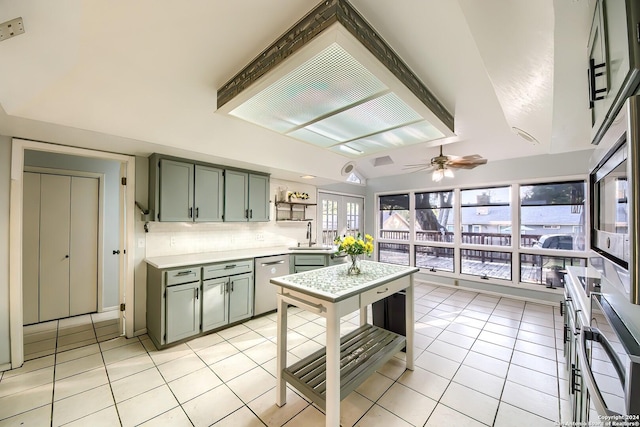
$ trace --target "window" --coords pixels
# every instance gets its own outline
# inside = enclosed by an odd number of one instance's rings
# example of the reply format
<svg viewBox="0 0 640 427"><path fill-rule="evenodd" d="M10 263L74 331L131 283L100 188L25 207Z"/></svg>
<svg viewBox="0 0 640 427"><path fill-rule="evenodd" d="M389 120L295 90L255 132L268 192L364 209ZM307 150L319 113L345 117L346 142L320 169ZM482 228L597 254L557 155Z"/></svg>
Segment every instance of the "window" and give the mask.
<svg viewBox="0 0 640 427"><path fill-rule="evenodd" d="M585 250L585 185L584 181L561 182L520 186L520 221L521 225L520 244L522 248L534 248L550 250Z"/></svg>
<svg viewBox="0 0 640 427"><path fill-rule="evenodd" d="M383 262L402 265L410 265L409 252L409 244L390 243L380 242L378 244L378 261Z"/></svg>
<svg viewBox="0 0 640 427"><path fill-rule="evenodd" d="M461 192L461 218L462 244L506 246L511 246L511 230L510 187L499 187L463 190Z"/></svg>
<svg viewBox="0 0 640 427"><path fill-rule="evenodd" d="M586 267L586 259L573 257L560 257L530 254L520 254L520 281L526 283L531 283L543 285L550 288L564 287L564 275L568 266L575 266Z"/></svg>
<svg viewBox="0 0 640 427"><path fill-rule="evenodd" d="M410 219L409 210L409 194L400 194L396 195L387 195L379 197L379 225L380 233L379 237L382 239L395 240L409 240Z"/></svg>
<svg viewBox="0 0 640 427"><path fill-rule="evenodd" d="M465 249L461 249L461 273L480 277L485 279L492 278L511 280L512 276L511 267L512 254L509 252L502 252Z"/></svg>
<svg viewBox="0 0 640 427"><path fill-rule="evenodd" d="M441 192L427 192L415 194L415 241L453 242L453 234L450 230L454 230L454 212L452 204L454 195L454 191L445 191Z"/></svg>
<svg viewBox="0 0 640 427"><path fill-rule="evenodd" d="M438 270L452 272L454 271L454 248L437 247L429 246L415 246L415 260L416 267L427 268L432 271L436 271Z"/></svg>

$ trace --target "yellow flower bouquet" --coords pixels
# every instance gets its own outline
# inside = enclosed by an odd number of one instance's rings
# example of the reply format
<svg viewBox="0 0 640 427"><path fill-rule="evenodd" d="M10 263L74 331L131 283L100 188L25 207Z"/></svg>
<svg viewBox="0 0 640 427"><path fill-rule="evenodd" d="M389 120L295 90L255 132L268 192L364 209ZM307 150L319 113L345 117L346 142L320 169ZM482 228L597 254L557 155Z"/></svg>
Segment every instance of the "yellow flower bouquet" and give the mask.
<svg viewBox="0 0 640 427"><path fill-rule="evenodd" d="M345 254L350 255L351 265L348 269L348 274L360 274L360 269L358 265L358 256L365 254L370 257L374 250L373 237L366 233L363 239L359 232L355 237L351 236L338 237L333 241L337 246L337 254Z"/></svg>

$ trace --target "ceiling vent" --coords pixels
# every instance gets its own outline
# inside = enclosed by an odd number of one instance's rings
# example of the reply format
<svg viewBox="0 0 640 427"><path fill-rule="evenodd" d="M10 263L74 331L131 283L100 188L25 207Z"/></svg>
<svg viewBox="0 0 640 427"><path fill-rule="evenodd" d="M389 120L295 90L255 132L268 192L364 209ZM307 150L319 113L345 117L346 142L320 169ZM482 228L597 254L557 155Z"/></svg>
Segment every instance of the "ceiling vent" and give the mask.
<svg viewBox="0 0 640 427"><path fill-rule="evenodd" d="M394 164L394 163L390 156L386 156L378 157L372 160L372 163L374 167L384 166Z"/></svg>
<svg viewBox="0 0 640 427"><path fill-rule="evenodd" d="M429 141L453 135L454 118L437 100L408 67L346 0L327 0L318 5L235 76L218 89L218 110L282 134L351 158L355 158L381 151Z"/></svg>

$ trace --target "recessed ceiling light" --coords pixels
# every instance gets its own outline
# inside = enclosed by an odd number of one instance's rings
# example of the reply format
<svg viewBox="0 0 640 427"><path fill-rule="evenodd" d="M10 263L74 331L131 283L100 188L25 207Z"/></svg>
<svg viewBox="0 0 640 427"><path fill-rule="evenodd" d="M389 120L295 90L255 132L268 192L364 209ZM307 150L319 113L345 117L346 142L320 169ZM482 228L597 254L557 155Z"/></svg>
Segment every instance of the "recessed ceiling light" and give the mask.
<svg viewBox="0 0 640 427"><path fill-rule="evenodd" d="M519 136L528 142L532 144L537 145L540 143L537 139L527 132L519 128L514 126L513 128L512 126L512 131L517 135Z"/></svg>
<svg viewBox="0 0 640 427"><path fill-rule="evenodd" d="M303 179L312 179L316 178L316 176L310 175L304 175L300 177Z"/></svg>

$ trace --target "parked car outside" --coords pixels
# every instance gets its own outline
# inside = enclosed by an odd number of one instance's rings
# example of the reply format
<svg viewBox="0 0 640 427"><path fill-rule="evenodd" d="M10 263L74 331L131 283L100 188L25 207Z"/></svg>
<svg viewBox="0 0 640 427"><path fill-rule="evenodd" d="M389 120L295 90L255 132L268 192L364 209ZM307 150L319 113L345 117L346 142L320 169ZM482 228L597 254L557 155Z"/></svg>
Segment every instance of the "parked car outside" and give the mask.
<svg viewBox="0 0 640 427"><path fill-rule="evenodd" d="M550 234L541 236L539 240L534 243L533 246L535 248L554 249L573 250L573 236L566 234Z"/></svg>

